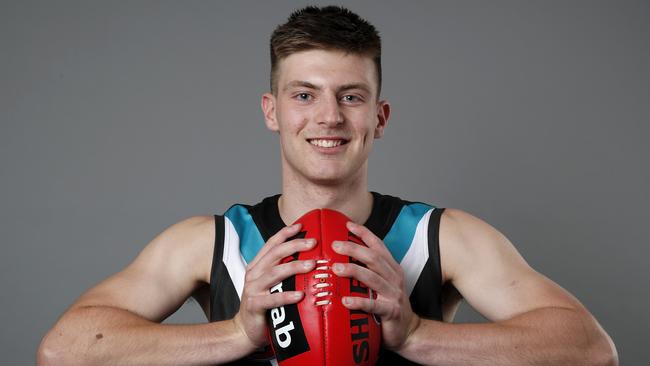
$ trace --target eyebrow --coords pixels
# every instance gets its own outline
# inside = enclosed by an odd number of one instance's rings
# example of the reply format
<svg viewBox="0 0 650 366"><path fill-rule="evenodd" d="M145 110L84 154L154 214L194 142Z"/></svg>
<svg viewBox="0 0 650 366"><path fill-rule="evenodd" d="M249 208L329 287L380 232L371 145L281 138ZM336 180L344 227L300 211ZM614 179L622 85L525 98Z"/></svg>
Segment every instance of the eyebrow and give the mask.
<svg viewBox="0 0 650 366"><path fill-rule="evenodd" d="M283 90L285 91L291 88L299 87L303 87L316 90L322 90L322 87L309 82L307 81L295 80L286 84ZM337 88L337 92L345 91L355 89L359 89L364 91L370 94L371 92L370 87L364 83L348 83L350 84L345 84Z"/></svg>
<svg viewBox="0 0 650 366"><path fill-rule="evenodd" d="M321 90L321 87L306 81L295 80L286 84L284 88L282 89L285 91L291 88L301 87L305 87L310 89Z"/></svg>

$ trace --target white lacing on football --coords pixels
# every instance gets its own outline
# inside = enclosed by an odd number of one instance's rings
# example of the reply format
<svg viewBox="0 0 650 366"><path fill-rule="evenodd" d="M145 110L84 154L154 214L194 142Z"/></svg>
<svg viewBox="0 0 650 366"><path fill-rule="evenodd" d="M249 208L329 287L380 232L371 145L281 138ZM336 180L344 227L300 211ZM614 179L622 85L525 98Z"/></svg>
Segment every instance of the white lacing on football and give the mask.
<svg viewBox="0 0 650 366"><path fill-rule="evenodd" d="M329 265L329 260L325 259L321 259L316 261L317 266L315 270L318 271L324 271L322 272L316 273L312 276L319 281L313 286L316 290L315 296L317 300L315 303L316 306L321 306L325 305L330 304L331 301L326 297L331 295L331 292L326 290L326 288L332 286L328 281L332 274L325 272L330 269Z"/></svg>

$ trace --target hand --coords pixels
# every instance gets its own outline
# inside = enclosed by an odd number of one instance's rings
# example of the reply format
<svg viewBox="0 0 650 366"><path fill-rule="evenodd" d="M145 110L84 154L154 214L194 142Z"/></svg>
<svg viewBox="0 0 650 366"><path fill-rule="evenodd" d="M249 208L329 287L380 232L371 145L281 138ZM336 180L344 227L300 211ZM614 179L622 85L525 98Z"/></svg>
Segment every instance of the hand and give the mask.
<svg viewBox="0 0 650 366"><path fill-rule="evenodd" d="M253 260L247 267L239 311L233 319L236 326L249 340L253 350L268 345L267 330L265 315L267 310L300 301L305 294L301 291L289 291L270 293L270 288L287 278L298 273L305 273L311 271L315 265L314 260L294 261L287 263L279 264L282 259L297 252L311 249L316 244L314 239L302 239L287 240L298 233L302 224L296 224L282 229L268 240Z"/></svg>
<svg viewBox="0 0 650 366"><path fill-rule="evenodd" d="M380 316L382 323L382 343L385 348L395 351L400 349L419 324L420 319L412 310L406 290L403 269L393 258L383 242L367 228L349 221L346 228L363 240L367 247L350 242L335 241L332 245L337 253L352 257L366 265L365 267L352 263L334 263L332 269L336 275L344 277L351 277L363 283L377 293L377 299L359 297L346 297L342 299L343 305L350 309L358 309Z"/></svg>

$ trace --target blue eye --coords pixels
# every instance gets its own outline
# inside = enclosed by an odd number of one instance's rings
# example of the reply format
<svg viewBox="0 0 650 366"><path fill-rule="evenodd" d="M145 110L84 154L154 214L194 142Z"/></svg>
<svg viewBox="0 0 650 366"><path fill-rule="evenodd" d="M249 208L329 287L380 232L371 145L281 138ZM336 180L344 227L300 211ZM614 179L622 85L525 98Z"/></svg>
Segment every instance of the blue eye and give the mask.
<svg viewBox="0 0 650 366"><path fill-rule="evenodd" d="M357 102L361 100L358 96L352 95L345 95L342 99L346 102Z"/></svg>
<svg viewBox="0 0 650 366"><path fill-rule="evenodd" d="M307 93L300 93L296 95L297 99L298 99L302 101L306 101L310 99L312 97Z"/></svg>

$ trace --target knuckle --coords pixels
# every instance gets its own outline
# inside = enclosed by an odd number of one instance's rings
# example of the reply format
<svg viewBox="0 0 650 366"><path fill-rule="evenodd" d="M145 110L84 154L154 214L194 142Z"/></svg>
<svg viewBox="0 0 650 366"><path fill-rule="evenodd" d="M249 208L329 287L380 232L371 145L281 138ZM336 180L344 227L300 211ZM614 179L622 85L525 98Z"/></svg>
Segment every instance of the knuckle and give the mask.
<svg viewBox="0 0 650 366"><path fill-rule="evenodd" d="M298 272L307 272L312 270L315 264L313 260L306 260L302 261L296 261L294 269Z"/></svg>
<svg viewBox="0 0 650 366"><path fill-rule="evenodd" d="M269 309L277 307L281 305L281 301L279 301L282 294L269 294L267 300L265 303L266 307L264 308Z"/></svg>
<svg viewBox="0 0 650 366"><path fill-rule="evenodd" d="M367 281L371 283L379 283L383 282L383 278L377 274L373 272L369 271L368 274L368 279Z"/></svg>
<svg viewBox="0 0 650 366"><path fill-rule="evenodd" d="M376 252L371 252L371 254L369 254L366 260L366 264L369 266L376 266L379 260L378 255Z"/></svg>
<svg viewBox="0 0 650 366"><path fill-rule="evenodd" d="M298 226L300 226L301 226L299 223L297 227L296 225L285 226L280 232L284 235L283 236L286 238L293 234L297 232Z"/></svg>
<svg viewBox="0 0 650 366"><path fill-rule="evenodd" d="M276 308L282 305L282 301L280 301L282 294L269 294L265 302L264 307L265 310Z"/></svg>
<svg viewBox="0 0 650 366"><path fill-rule="evenodd" d="M302 250L304 250L310 247L308 239L294 239L291 246L292 252L296 252Z"/></svg>
<svg viewBox="0 0 650 366"><path fill-rule="evenodd" d="M271 296L270 307L271 308L282 306L288 303L290 298L290 294L288 293L276 293Z"/></svg>
<svg viewBox="0 0 650 366"><path fill-rule="evenodd" d="M268 256L274 260L279 259L285 257L284 252L286 251L286 247L281 245L280 245L271 249L267 254L267 256Z"/></svg>
<svg viewBox="0 0 650 366"><path fill-rule="evenodd" d="M283 303L284 303L290 300L292 294L287 292L283 292L281 295L281 299Z"/></svg>
<svg viewBox="0 0 650 366"><path fill-rule="evenodd" d="M274 256L279 259L284 258L290 255L306 248L306 239L295 239L290 241L282 243L274 248L272 251Z"/></svg>
<svg viewBox="0 0 650 366"><path fill-rule="evenodd" d="M277 232L275 235L271 236L267 242L268 243L274 243L283 242L289 237L290 233L290 227L285 227Z"/></svg>
<svg viewBox="0 0 650 366"><path fill-rule="evenodd" d="M337 251L340 253L346 253L344 254L350 253L354 253L355 251L355 246L357 246L357 244L351 245L348 244L348 242L340 241L338 244Z"/></svg>
<svg viewBox="0 0 650 366"><path fill-rule="evenodd" d="M245 283L249 283L253 281L253 276L252 271L246 271L244 279L245 281Z"/></svg>
<svg viewBox="0 0 650 366"><path fill-rule="evenodd" d="M304 269L304 264L303 266L304 261L294 261L290 263L290 267L291 273L300 272Z"/></svg>
<svg viewBox="0 0 650 366"><path fill-rule="evenodd" d="M268 273L269 273L269 277L274 280L279 280L283 273L284 265L278 265L273 267L272 267Z"/></svg>
<svg viewBox="0 0 650 366"><path fill-rule="evenodd" d="M277 233L269 238L264 244L263 246L266 247L271 247L279 240L280 236L280 232Z"/></svg>
<svg viewBox="0 0 650 366"><path fill-rule="evenodd" d="M367 280L368 279L373 278L373 276L374 272L373 272L366 267L364 266L355 265L356 269L355 267L356 274L357 274Z"/></svg>

